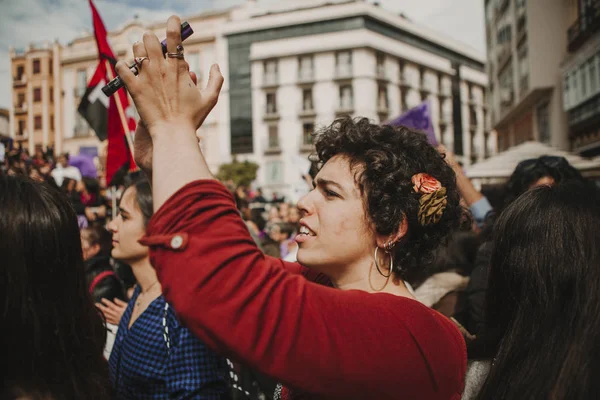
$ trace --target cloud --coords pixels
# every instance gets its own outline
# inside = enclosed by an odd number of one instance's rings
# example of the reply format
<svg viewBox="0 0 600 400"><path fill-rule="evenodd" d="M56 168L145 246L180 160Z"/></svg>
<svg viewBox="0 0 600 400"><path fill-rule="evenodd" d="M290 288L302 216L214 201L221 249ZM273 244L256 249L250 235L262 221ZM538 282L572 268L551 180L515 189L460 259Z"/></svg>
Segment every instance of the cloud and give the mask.
<svg viewBox="0 0 600 400"><path fill-rule="evenodd" d="M0 107L9 107L11 99L9 46L24 49L29 43L56 40L65 44L82 34L92 31L91 14L87 0L0 0ZM382 7L396 13L402 12L416 22L465 43L483 53L485 48L483 5L482 0L378 0ZM189 15L212 9L222 9L242 3L247 0L93 0L109 31L116 29L135 16L144 21L164 21L170 14ZM285 0L257 0L259 5L279 4Z"/></svg>

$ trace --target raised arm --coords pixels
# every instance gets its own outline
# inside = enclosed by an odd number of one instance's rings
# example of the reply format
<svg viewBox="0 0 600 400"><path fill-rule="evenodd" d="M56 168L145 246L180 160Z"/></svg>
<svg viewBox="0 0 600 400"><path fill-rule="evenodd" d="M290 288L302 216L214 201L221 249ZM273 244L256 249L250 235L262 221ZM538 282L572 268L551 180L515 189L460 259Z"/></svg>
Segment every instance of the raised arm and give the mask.
<svg viewBox="0 0 600 400"><path fill-rule="evenodd" d="M464 344L457 330L435 312L410 299L384 294L370 294L359 291L343 291L313 283L282 268L282 261L265 256L257 249L237 211L232 196L218 181L200 180L187 185L168 200L152 219L142 243L151 247L151 262L155 267L165 296L185 325L206 344L220 353L251 366L288 385L317 395L350 398L381 398L378 393L417 390L411 398L451 398L433 396L437 384L447 379L459 381L465 367L454 361L464 357Z"/></svg>

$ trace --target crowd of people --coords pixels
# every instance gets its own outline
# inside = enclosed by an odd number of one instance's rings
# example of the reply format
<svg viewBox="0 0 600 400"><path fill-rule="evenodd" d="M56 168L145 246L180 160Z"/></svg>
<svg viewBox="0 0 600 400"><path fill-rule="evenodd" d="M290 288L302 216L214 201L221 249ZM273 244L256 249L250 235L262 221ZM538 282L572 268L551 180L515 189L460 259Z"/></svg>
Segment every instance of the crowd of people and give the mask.
<svg viewBox="0 0 600 400"><path fill-rule="evenodd" d="M521 161L506 183L502 199L490 202L470 181L451 152L431 146L423 134L408 128L374 124L365 118L338 118L314 137L319 170L309 179L314 188L294 205L276 197L268 202L261 192L215 180L208 168L194 134L216 103L224 77L214 65L206 88L199 90L184 60L177 16L167 22L167 57L155 35L148 33L133 48L140 73L136 76L121 62L116 68L131 94L142 120L135 134L135 159L141 171L128 175L119 189L118 213L114 214L100 182L84 175L62 154L55 161L40 152L30 159L23 151L11 153L0 177L0 256L5 262L1 275L2 344L0 398L21 399L398 399L592 399L600 395L600 385L593 377L599 363L600 303L596 298L600 284L600 195L597 188L563 158L547 156Z"/></svg>

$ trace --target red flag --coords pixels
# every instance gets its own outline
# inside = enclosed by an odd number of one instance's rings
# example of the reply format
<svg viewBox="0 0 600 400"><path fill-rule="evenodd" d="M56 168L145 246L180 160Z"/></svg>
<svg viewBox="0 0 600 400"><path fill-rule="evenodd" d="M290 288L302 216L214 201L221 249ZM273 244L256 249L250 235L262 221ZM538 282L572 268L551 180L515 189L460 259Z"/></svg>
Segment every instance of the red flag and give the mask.
<svg viewBox="0 0 600 400"><path fill-rule="evenodd" d="M109 98L101 91L102 87L116 76L114 67L116 60L108 42L106 29L92 1L89 0L92 13L95 37L98 49L99 63L80 104L78 110L84 117L95 131L100 140L108 139L108 144L106 166L106 181L108 185L114 184L113 178L119 170L132 170L136 168L128 143L126 135L135 131L136 123L134 118L133 105L130 105L126 91L120 90L114 95Z"/></svg>

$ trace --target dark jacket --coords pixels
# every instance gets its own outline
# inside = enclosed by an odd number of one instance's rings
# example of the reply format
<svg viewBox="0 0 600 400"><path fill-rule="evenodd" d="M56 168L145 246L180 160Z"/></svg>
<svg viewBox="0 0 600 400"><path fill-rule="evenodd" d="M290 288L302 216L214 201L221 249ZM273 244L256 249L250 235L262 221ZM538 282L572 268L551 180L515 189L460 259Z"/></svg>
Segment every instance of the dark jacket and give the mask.
<svg viewBox="0 0 600 400"><path fill-rule="evenodd" d="M476 335L481 333L484 327L485 321L485 301L488 285L488 279L490 268L490 264L492 248L492 242L485 242L478 250L475 260L475 266L472 272L470 280L466 290L467 300L467 308L468 314L466 326L470 333Z"/></svg>
<svg viewBox="0 0 600 400"><path fill-rule="evenodd" d="M95 256L85 262L85 267L87 287L90 288L95 278L100 274L106 271L111 271L113 275L109 275L101 279L94 287L92 292L92 296L95 302L101 302L102 297L112 301L116 298L119 298L120 300L127 301L124 289L122 283L114 272L108 256Z"/></svg>

